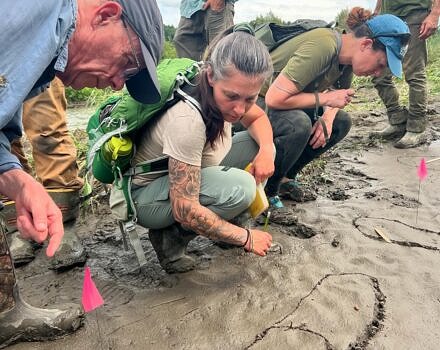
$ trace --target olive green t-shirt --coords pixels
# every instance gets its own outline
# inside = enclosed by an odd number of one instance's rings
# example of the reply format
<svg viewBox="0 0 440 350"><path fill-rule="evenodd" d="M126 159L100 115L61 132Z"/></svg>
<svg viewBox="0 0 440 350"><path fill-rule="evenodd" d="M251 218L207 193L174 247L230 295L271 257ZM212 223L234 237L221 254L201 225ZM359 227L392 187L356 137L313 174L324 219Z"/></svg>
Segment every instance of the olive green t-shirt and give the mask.
<svg viewBox="0 0 440 350"><path fill-rule="evenodd" d="M304 92L323 91L331 87L342 88L348 88L351 83L351 67L340 65L338 57L338 36L341 35L332 29L324 28L319 28L304 33L289 40L281 45L271 52L271 55L274 68L274 77L270 80L272 81L281 73L296 84L299 90ZM260 93L261 97L265 95L270 85L270 81L266 81Z"/></svg>
<svg viewBox="0 0 440 350"><path fill-rule="evenodd" d="M382 0L382 5L381 12L395 15L400 17L404 17L415 11L421 11L426 10L424 11L431 10L432 0Z"/></svg>

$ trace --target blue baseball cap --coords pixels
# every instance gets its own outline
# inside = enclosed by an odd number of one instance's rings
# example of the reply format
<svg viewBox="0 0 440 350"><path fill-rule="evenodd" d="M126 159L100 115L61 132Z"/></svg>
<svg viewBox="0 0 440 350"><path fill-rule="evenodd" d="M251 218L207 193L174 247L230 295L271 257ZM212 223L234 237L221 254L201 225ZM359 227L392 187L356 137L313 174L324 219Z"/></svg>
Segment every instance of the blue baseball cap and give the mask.
<svg viewBox="0 0 440 350"><path fill-rule="evenodd" d="M385 46L386 50L388 66L392 74L400 78L402 77L402 61L407 49L407 45L410 35L409 29L406 23L396 16L389 14L382 14L374 17L367 21L366 23L372 33L372 38L377 39Z"/></svg>

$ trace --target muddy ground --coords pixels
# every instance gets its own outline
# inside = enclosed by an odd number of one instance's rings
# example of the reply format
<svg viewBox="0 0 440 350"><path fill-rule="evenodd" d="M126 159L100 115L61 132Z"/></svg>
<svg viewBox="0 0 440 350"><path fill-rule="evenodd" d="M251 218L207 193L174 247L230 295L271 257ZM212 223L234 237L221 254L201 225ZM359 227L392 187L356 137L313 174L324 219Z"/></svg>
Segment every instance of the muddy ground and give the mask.
<svg viewBox="0 0 440 350"><path fill-rule="evenodd" d="M440 342L439 318L440 314L440 236L439 187L440 161L428 164L429 177L419 186L416 170L422 156L428 161L440 157L440 98L429 101L430 144L408 150L398 150L388 144L370 140L367 132L386 126L383 111L353 112L353 127L348 137L304 178L318 193L318 200L305 203L286 202L298 216L285 225L270 224L269 229L279 247L263 258L247 254L241 249L224 249L201 237L190 243L189 251L200 263L196 270L185 274L168 275L161 269L144 230L142 241L148 260L146 268L140 272L133 252L124 250L118 227L102 197L94 208L89 207L79 226L79 234L88 252L87 265L91 267L92 275L105 301L104 307L87 315L84 326L73 335L52 342L16 344L11 349L311 349L438 349ZM37 306L50 306L64 302L80 302L84 267L80 267L61 273L51 271L41 250L33 262L17 270L20 285L26 300ZM391 243L387 243L377 235L374 228L379 228L389 236ZM364 91L362 96L368 100L369 91Z"/></svg>

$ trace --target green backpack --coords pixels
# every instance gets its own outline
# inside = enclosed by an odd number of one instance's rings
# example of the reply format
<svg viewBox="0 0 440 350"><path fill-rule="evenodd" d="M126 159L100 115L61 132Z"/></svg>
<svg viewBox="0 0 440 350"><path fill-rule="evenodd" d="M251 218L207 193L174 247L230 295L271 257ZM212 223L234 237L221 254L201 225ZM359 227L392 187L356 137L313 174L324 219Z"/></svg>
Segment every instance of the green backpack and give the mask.
<svg viewBox="0 0 440 350"><path fill-rule="evenodd" d="M96 157L107 142L113 137L128 139L150 120L180 100L188 101L198 107L198 102L181 89L184 85L191 84L190 81L200 72L200 63L187 58L163 59L157 67L157 75L160 86L161 100L153 104L142 104L133 99L128 93L118 96L112 96L99 107L89 120L87 127L89 142L87 162L87 167L92 170L94 176L103 183L112 183L118 176L120 177L130 165L129 161L121 165L116 156L110 160L111 166L96 171L99 161L103 161L102 157ZM130 156L134 156L133 151Z"/></svg>
<svg viewBox="0 0 440 350"><path fill-rule="evenodd" d="M299 19L290 24L279 24L272 22L262 24L255 29L255 37L264 43L270 52L286 41L296 36L313 29L320 28L332 28L334 24L333 22L328 23L322 20L304 19Z"/></svg>
<svg viewBox="0 0 440 350"><path fill-rule="evenodd" d="M128 238L137 257L141 270L147 262L136 228L137 215L136 210L131 194L131 186L133 175L154 172L167 173L168 160L166 156L137 164L132 164L135 150L131 148L131 139L135 139L136 132L152 119L166 109L181 100L200 110L200 104L182 89L194 86L191 82L200 72L201 63L185 58L162 60L157 67L157 74L160 86L161 100L154 104L142 104L136 101L127 93L109 98L106 102L102 104L88 122L87 131L89 139L89 145L87 161L87 167L100 182L114 183L112 194L117 204L111 211L117 216L125 248L128 251ZM104 151L109 151L109 144L114 145L110 152L112 158L105 161ZM122 148L125 153L123 157L118 157L118 153ZM120 158L126 158L121 163Z"/></svg>

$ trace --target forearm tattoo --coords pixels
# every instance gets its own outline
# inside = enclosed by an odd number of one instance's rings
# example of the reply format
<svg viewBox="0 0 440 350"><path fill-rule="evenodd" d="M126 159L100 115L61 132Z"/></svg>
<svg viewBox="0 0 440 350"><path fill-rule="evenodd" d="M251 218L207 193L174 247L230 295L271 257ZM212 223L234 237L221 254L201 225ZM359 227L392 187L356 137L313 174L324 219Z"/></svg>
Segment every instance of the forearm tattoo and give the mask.
<svg viewBox="0 0 440 350"><path fill-rule="evenodd" d="M169 173L170 195L171 206L175 219L183 225L199 234L214 240L219 240L235 244L240 244L246 234L239 228L229 223L207 208L202 206L199 201L199 197L201 181L201 167L190 165L174 159L170 157L169 162Z"/></svg>

